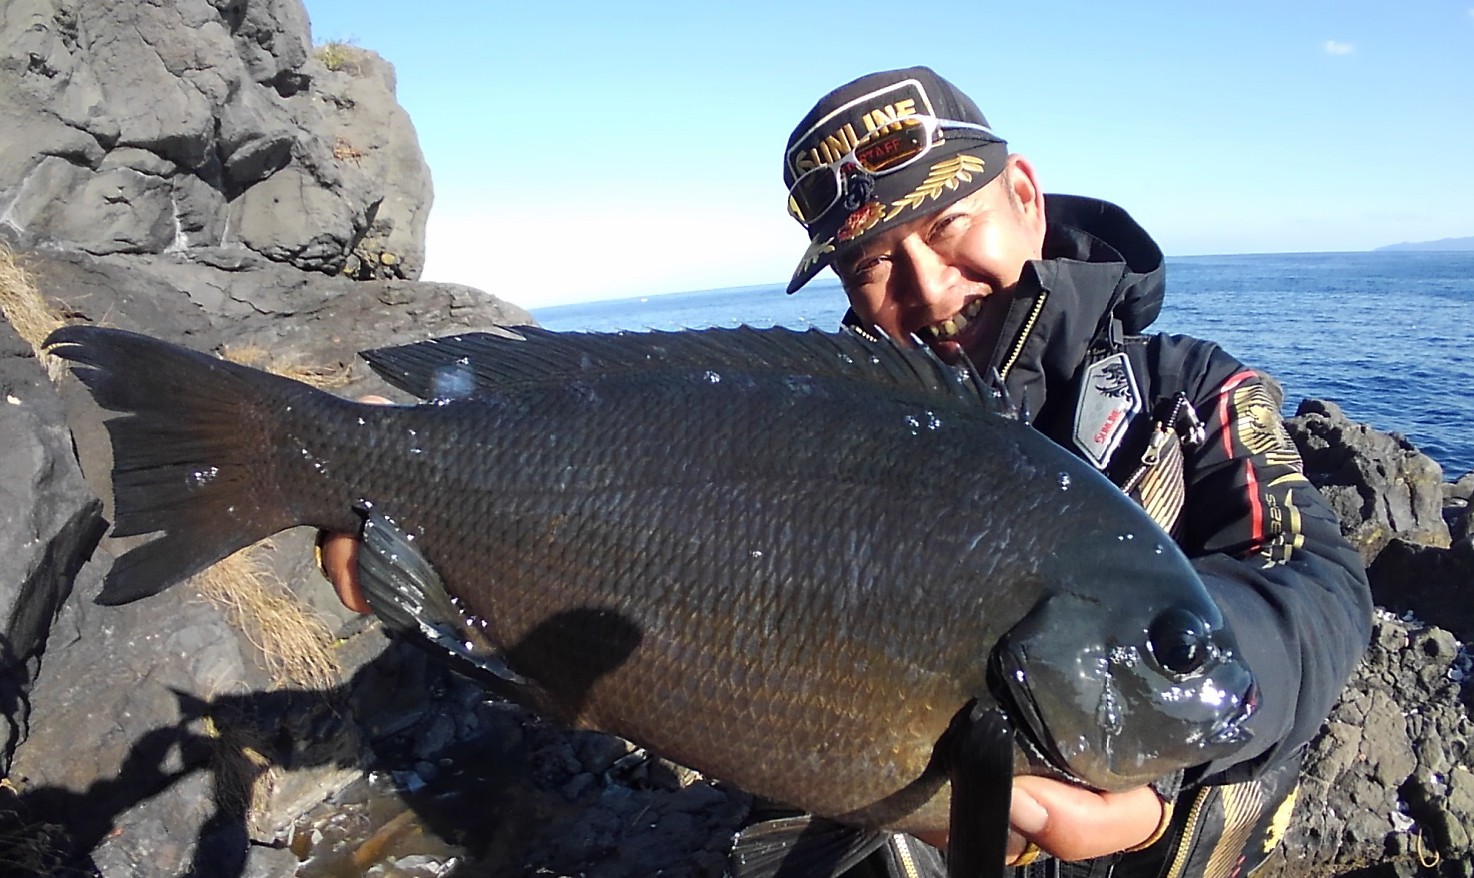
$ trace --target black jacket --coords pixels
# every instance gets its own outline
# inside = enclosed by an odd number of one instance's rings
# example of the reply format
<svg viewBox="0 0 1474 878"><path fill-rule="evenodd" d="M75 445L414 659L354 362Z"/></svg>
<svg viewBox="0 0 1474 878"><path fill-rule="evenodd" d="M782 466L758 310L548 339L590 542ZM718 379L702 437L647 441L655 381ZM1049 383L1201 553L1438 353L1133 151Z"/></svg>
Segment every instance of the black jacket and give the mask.
<svg viewBox="0 0 1474 878"><path fill-rule="evenodd" d="M1209 342L1181 336L1142 334L1159 315L1165 284L1164 256L1150 236L1121 209L1106 202L1074 196L1047 195L1044 258L1028 263L1017 287L992 363L976 364L986 376L996 369L1013 404L1028 413L1036 429L1095 465L1145 507L1180 544L1224 614L1261 691L1260 706L1245 726L1254 733L1239 752L1187 772L1169 822L1153 843L1134 852L1070 864L1046 859L1013 870L1018 878L1217 878L1251 871L1269 855L1290 816L1303 748L1317 732L1370 641L1372 599L1360 557L1341 536L1337 517L1303 474L1303 464L1281 421L1279 386ZM926 877L946 872L938 852L898 834L855 874ZM1087 388L1104 386L1102 366L1126 359L1139 408L1117 425L1090 420Z"/></svg>
<svg viewBox="0 0 1474 878"><path fill-rule="evenodd" d="M1317 732L1363 652L1371 634L1371 598L1360 556L1343 540L1335 514L1303 476L1300 460L1280 421L1278 388L1212 343L1181 336L1140 335L1158 315L1164 293L1165 265L1157 244L1119 207L1090 198L1047 196L1045 258L1028 264L1006 321L994 362L1012 399L1034 413L1034 426L1089 461L1075 440L1078 402L1089 364L1120 351L1129 357L1144 403L1103 468L1121 485L1137 473L1155 420L1165 420L1177 394L1184 394L1204 428L1197 446L1182 448L1182 511L1172 531L1222 609L1261 688L1262 702L1247 726L1254 732L1244 750L1199 771L1217 781L1241 779L1290 756Z"/></svg>

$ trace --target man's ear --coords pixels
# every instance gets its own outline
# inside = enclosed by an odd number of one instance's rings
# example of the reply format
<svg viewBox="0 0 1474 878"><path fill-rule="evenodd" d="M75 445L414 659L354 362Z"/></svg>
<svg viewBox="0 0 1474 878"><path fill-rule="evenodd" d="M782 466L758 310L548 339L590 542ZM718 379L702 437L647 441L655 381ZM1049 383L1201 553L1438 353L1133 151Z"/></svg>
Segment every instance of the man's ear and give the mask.
<svg viewBox="0 0 1474 878"><path fill-rule="evenodd" d="M1011 188L1011 202L1019 207L1023 212L1026 225L1042 247L1045 228L1044 193L1031 162L1021 154L1009 154L1005 168L1005 184Z"/></svg>

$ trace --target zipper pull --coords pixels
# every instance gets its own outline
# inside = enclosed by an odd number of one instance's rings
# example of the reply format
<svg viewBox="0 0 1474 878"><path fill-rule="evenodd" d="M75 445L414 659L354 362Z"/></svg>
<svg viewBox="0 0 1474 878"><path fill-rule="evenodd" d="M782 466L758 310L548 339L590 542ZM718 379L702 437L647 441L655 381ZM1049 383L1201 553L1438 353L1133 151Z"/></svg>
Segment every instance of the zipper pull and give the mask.
<svg viewBox="0 0 1474 878"><path fill-rule="evenodd" d="M1150 437L1146 449L1141 458L1142 466L1149 468L1155 466L1160 460L1161 451L1172 434L1159 422L1154 425L1153 432Z"/></svg>

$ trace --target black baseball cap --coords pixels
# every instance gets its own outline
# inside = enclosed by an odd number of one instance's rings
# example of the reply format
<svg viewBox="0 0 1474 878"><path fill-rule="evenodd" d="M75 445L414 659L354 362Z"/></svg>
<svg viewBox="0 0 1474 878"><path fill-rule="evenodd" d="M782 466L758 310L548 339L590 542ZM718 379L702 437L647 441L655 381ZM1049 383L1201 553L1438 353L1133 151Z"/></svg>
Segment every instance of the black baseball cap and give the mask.
<svg viewBox="0 0 1474 878"><path fill-rule="evenodd" d="M792 294L843 253L859 244L865 236L937 211L978 190L1001 173L1008 156L1007 143L991 131L985 116L968 96L926 66L867 74L824 95L793 131L784 153L784 182L790 193L790 209L809 233L810 244L786 288ZM837 164L847 156L861 153L882 134L906 127L920 131L926 121L927 145L917 150L919 157L897 164L894 170L867 171L852 162ZM922 142L908 132L910 148ZM794 189L801 177L806 185Z"/></svg>

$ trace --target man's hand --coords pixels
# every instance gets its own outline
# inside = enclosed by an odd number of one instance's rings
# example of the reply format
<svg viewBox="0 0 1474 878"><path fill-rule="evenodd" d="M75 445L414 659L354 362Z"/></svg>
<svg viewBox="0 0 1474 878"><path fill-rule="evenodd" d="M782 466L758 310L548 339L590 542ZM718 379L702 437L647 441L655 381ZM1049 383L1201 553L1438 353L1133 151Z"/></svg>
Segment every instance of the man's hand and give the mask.
<svg viewBox="0 0 1474 878"><path fill-rule="evenodd" d="M318 538L319 562L324 574L328 578L345 607L354 612L367 613L373 612L363 595L358 578L356 561L359 541L352 535L320 531ZM359 398L359 402L373 404L392 404L392 400L376 395L367 395Z"/></svg>
<svg viewBox="0 0 1474 878"><path fill-rule="evenodd" d="M1014 779L1010 819L1011 825L1008 853L1011 860L1019 857L1030 843L1060 860L1080 860L1109 854L1137 847L1156 834L1165 815L1165 804L1149 786L1118 793L1099 793L1064 782L1038 776L1021 776ZM922 840L944 849L947 842L946 831L922 836Z"/></svg>
<svg viewBox="0 0 1474 878"><path fill-rule="evenodd" d="M371 609L363 595L357 572L356 558L360 542L355 536L324 531L318 535L319 557L324 575L328 578L345 607L352 611L360 613L370 613Z"/></svg>

